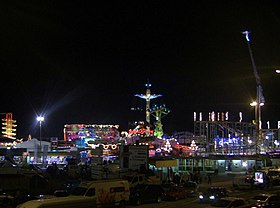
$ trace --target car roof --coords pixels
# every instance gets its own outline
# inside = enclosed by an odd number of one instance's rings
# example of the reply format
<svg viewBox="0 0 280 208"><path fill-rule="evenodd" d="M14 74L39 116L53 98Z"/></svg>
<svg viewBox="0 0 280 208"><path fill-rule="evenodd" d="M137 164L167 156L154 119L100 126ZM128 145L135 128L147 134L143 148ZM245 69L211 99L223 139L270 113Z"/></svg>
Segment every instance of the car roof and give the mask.
<svg viewBox="0 0 280 208"><path fill-rule="evenodd" d="M224 197L220 199L222 199L231 201L238 200L244 200L245 202L245 199L241 197L234 197L230 196L232 197Z"/></svg>
<svg viewBox="0 0 280 208"><path fill-rule="evenodd" d="M223 187L209 187L208 190L225 190L227 188Z"/></svg>
<svg viewBox="0 0 280 208"><path fill-rule="evenodd" d="M271 193L262 193L255 195L256 196L277 196L277 194Z"/></svg>

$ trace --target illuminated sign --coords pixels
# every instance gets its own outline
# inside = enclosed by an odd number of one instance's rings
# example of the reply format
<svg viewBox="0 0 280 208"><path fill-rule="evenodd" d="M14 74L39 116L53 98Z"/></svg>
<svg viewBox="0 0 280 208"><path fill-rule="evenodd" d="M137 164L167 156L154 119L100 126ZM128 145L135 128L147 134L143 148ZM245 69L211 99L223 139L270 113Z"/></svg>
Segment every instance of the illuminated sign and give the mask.
<svg viewBox="0 0 280 208"><path fill-rule="evenodd" d="M149 133L149 134L153 134L155 132L153 130L149 130L142 128L140 129L130 129L128 133L130 135L140 135L138 134L143 135Z"/></svg>
<svg viewBox="0 0 280 208"><path fill-rule="evenodd" d="M262 172L255 172L255 182L259 183L263 183L264 181L264 173Z"/></svg>

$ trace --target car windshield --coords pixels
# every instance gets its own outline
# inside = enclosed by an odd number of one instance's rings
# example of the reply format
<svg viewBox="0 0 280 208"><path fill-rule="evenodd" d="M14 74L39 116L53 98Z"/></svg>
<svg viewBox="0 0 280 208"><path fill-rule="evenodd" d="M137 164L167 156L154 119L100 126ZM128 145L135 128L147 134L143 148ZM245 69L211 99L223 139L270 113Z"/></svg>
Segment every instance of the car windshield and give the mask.
<svg viewBox="0 0 280 208"><path fill-rule="evenodd" d="M134 191L138 192L139 190L141 192L145 190L147 186L145 185L140 184L140 185L135 186Z"/></svg>
<svg viewBox="0 0 280 208"><path fill-rule="evenodd" d="M81 196L85 195L85 194L87 190L87 188L81 187L77 187L70 193L73 195L77 196Z"/></svg>
<svg viewBox="0 0 280 208"><path fill-rule="evenodd" d="M220 200L219 200L213 203L212 206L217 207L226 207L232 202L230 200L222 199Z"/></svg>
<svg viewBox="0 0 280 208"><path fill-rule="evenodd" d="M252 199L260 201L265 201L267 198L267 196L265 196L259 195L261 196L256 196Z"/></svg>

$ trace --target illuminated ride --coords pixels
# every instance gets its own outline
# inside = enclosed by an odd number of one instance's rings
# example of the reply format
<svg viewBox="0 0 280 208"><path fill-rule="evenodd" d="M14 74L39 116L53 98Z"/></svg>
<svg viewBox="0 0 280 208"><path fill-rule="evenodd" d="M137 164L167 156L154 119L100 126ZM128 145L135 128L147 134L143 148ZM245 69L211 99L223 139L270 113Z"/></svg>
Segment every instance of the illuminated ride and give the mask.
<svg viewBox="0 0 280 208"><path fill-rule="evenodd" d="M119 146L121 143L119 129L118 131L119 125L113 125L79 124L65 124L64 127L64 141L72 143L70 144L76 148L84 149L84 152L80 153L85 155L85 157L91 157L91 150L100 148L101 147L103 155L108 155L108 157L112 155L116 155L119 150Z"/></svg>
<svg viewBox="0 0 280 208"><path fill-rule="evenodd" d="M2 125L2 131L3 129L2 133L4 137L11 139L16 139L16 129L15 129L17 125L15 124L16 122L16 120L13 120L13 114L11 113L2 113L0 114L4 114L6 115L4 119L2 119L3 122L2 123L3 127Z"/></svg>
<svg viewBox="0 0 280 208"><path fill-rule="evenodd" d="M146 108L145 110L146 116L147 128L146 126L148 133L150 129L150 102L151 100L161 96L163 95L157 94L159 95L155 94L151 94L151 89L150 91L151 84L148 83L144 85L147 87L145 96L144 94L135 94L135 96L139 97L146 100Z"/></svg>
<svg viewBox="0 0 280 208"><path fill-rule="evenodd" d="M1 119L2 121L2 137L0 141L0 147L8 148L12 148L16 146L16 144L21 143L22 141L22 139L17 139L16 136L16 129L17 125L16 124L16 120L13 120L13 114L11 113L0 113L1 115L5 115L5 118Z"/></svg>
<svg viewBox="0 0 280 208"><path fill-rule="evenodd" d="M154 107L150 109L150 114L154 116L156 119L155 125L155 129L154 136L158 138L160 138L164 135L163 130L163 126L161 120L163 117L170 113L170 110L166 108L166 107L164 104L159 106L156 105L152 106Z"/></svg>

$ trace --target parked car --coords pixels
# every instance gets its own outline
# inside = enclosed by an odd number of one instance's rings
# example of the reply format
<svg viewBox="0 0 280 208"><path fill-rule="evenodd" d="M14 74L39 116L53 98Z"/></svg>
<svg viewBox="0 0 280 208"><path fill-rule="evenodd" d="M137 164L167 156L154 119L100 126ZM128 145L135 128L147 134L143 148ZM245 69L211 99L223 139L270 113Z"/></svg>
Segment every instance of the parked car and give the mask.
<svg viewBox="0 0 280 208"><path fill-rule="evenodd" d="M259 194L254 196L250 201L252 203L253 207L263 208L265 207L273 208L280 207L280 199L279 195L275 194L265 193L261 194Z"/></svg>
<svg viewBox="0 0 280 208"><path fill-rule="evenodd" d="M204 192L200 192L198 198L199 196L199 201L202 203L210 203L214 202L219 199L224 197L228 197L228 192L226 188L224 187L210 187Z"/></svg>
<svg viewBox="0 0 280 208"><path fill-rule="evenodd" d="M194 197L194 196L196 197L198 193L198 190L199 186L196 182L192 181L188 181L184 183L183 182L183 187L184 187L187 193L187 197Z"/></svg>
<svg viewBox="0 0 280 208"><path fill-rule="evenodd" d="M188 195L188 193L186 189L182 186L181 186L174 184L165 184L164 186L163 184L164 191L165 189L165 194L164 199L167 200L174 200L183 199L187 197Z"/></svg>
<svg viewBox="0 0 280 208"><path fill-rule="evenodd" d="M13 205L14 203L14 198L13 196L9 194L4 192L5 191L0 190L0 207L8 207Z"/></svg>
<svg viewBox="0 0 280 208"><path fill-rule="evenodd" d="M244 198L236 197L226 197L219 199L212 203L211 206L211 207L222 208L230 208L243 207L247 205L249 205L248 200L247 202Z"/></svg>
<svg viewBox="0 0 280 208"><path fill-rule="evenodd" d="M160 203L164 197L165 196L165 192L163 188L160 184L139 184L132 189L130 195L130 201L132 204L139 205L145 203L154 203L152 202Z"/></svg>

